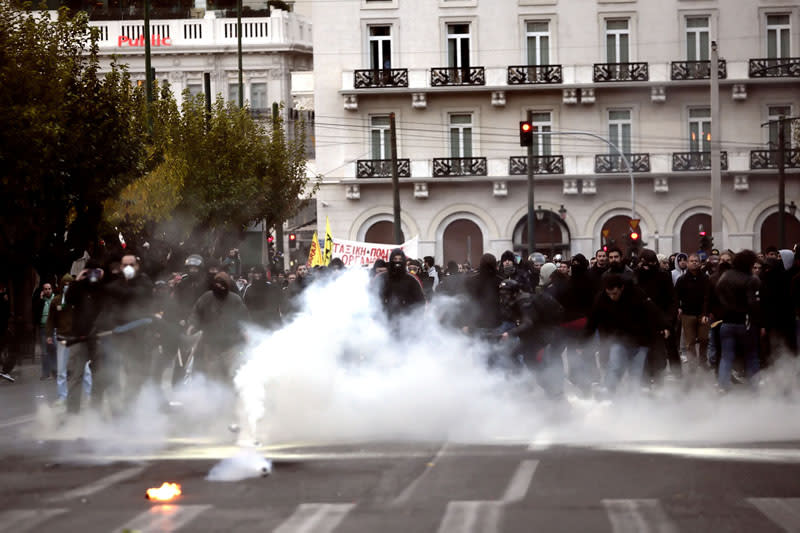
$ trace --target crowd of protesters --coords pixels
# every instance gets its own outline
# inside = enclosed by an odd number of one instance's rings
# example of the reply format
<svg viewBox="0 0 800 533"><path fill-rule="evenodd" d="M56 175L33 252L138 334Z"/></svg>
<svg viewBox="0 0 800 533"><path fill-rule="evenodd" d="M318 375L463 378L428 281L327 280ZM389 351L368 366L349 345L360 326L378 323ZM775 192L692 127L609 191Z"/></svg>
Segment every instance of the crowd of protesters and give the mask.
<svg viewBox="0 0 800 533"><path fill-rule="evenodd" d="M682 380L687 384L712 383L723 393L735 383L756 384L759 371L773 364L778 357L798 353L797 318L800 314L800 264L793 251L768 248L760 255L749 250L660 255L646 248L634 256L614 247L598 250L591 259L579 253L568 259L535 253L525 259L508 250L499 257L485 253L476 267L449 261L443 270L431 257L408 259L400 248L370 266L370 281L390 320L442 298L450 312L440 315L445 326L491 343L495 348L487 365L511 371L530 370L548 395L562 398L567 381L582 395L613 394L627 380L627 387L658 387L665 379ZM259 265L244 271L236 248L215 261L195 254L186 257L181 271L148 276L138 255L126 250L102 263L87 256L74 273L43 281L33 295L33 320L41 347L41 380L53 380L58 403L74 414L87 401L98 407L106 400L112 411L125 409L149 380L159 381L170 365L175 386L194 372L229 381L246 334L242 324L251 323L270 329L277 328L301 308L300 297L314 280L328 278L345 266L335 257L327 267L310 268L303 264L290 271L268 270ZM0 329L7 333L9 320L8 295L0 286ZM6 357L0 378L13 382L13 360Z"/></svg>

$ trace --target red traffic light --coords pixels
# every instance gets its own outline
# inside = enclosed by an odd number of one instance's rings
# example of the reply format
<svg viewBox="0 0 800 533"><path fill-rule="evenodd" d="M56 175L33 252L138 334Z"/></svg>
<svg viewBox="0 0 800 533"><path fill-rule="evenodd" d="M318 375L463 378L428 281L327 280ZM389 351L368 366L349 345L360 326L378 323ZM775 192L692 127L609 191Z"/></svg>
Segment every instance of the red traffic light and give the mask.
<svg viewBox="0 0 800 533"><path fill-rule="evenodd" d="M533 135L534 127L530 122L526 121L520 121L519 125L520 145L523 146L533 146Z"/></svg>
<svg viewBox="0 0 800 533"><path fill-rule="evenodd" d="M705 231L701 231L700 230L699 235L702 237L706 236L706 232Z"/></svg>
<svg viewBox="0 0 800 533"><path fill-rule="evenodd" d="M269 235L267 238L268 243L273 243L274 241L274 237L273 235Z"/></svg>
<svg viewBox="0 0 800 533"><path fill-rule="evenodd" d="M631 232L630 234L630 238L632 241L636 241L639 239L640 235L636 232Z"/></svg>
<svg viewBox="0 0 800 533"><path fill-rule="evenodd" d="M288 237L289 241L295 241L296 239L296 234L294 233L290 233Z"/></svg>
<svg viewBox="0 0 800 533"><path fill-rule="evenodd" d="M528 122L522 122L520 126L520 127L523 132L527 132L532 131L532 125Z"/></svg>

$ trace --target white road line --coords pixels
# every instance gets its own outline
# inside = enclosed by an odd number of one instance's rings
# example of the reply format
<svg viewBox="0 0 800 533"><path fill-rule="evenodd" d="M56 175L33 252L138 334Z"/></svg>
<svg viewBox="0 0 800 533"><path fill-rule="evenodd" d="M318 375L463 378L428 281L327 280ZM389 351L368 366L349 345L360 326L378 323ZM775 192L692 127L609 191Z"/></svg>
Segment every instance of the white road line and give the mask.
<svg viewBox="0 0 800 533"><path fill-rule="evenodd" d="M500 515L502 503L495 501L453 501L448 504L446 512L437 531L439 533L495 533L499 531Z"/></svg>
<svg viewBox="0 0 800 533"><path fill-rule="evenodd" d="M68 491L60 495L51 498L46 501L51 503L56 502L61 502L91 495L101 491L117 483L136 476L140 474L147 466L135 466L112 474L87 485Z"/></svg>
<svg viewBox="0 0 800 533"><path fill-rule="evenodd" d="M0 512L0 533L10 532L17 533L26 533L33 530L41 524L58 515L67 512L67 509L34 509L26 510L20 509Z"/></svg>
<svg viewBox="0 0 800 533"><path fill-rule="evenodd" d="M603 501L614 533L677 533L678 529L669 519L657 499L611 499Z"/></svg>
<svg viewBox="0 0 800 533"><path fill-rule="evenodd" d="M334 504L308 503L298 505L294 513L285 521L275 529L273 533L331 533L343 520L350 511L354 508L356 504Z"/></svg>
<svg viewBox="0 0 800 533"><path fill-rule="evenodd" d="M445 442L426 466L425 470L416 478L392 501L391 506L399 506L407 503L413 493L421 482L428 474L441 458L444 454L448 443Z"/></svg>
<svg viewBox="0 0 800 533"><path fill-rule="evenodd" d="M800 532L800 498L750 498L746 500L757 508L764 515L787 532L795 533Z"/></svg>
<svg viewBox="0 0 800 533"><path fill-rule="evenodd" d="M519 465L507 487L502 499L502 503L515 503L523 500L528 490L539 462L536 460L524 460Z"/></svg>
<svg viewBox="0 0 800 533"><path fill-rule="evenodd" d="M176 531L190 522L203 512L212 507L211 505L183 505L161 504L141 513L116 530L112 533L121 533L133 531L140 533L153 533L172 532Z"/></svg>
<svg viewBox="0 0 800 533"><path fill-rule="evenodd" d="M0 429L7 428L12 426L26 424L31 423L35 421L36 417L35 415L24 415L18 417L5 420L0 423Z"/></svg>

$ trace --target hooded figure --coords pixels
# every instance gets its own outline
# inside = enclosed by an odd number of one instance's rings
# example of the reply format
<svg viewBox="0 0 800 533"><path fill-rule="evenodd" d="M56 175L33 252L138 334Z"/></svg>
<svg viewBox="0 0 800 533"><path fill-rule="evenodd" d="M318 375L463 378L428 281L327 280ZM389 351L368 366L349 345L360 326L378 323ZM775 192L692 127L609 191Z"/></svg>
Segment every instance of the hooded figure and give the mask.
<svg viewBox="0 0 800 533"><path fill-rule="evenodd" d="M672 277L673 287L677 282L677 281L682 275L686 273L687 269L688 256L684 253L678 253L675 257L675 267L672 271Z"/></svg>
<svg viewBox="0 0 800 533"><path fill-rule="evenodd" d="M229 275L224 272L218 272L213 279L212 289L208 291L199 298L194 307L190 321L194 330L203 330L203 343L212 354L228 350L243 340L241 325L248 317L248 312L240 296L231 290L233 283Z"/></svg>
<svg viewBox="0 0 800 533"><path fill-rule="evenodd" d="M406 271L406 256L402 249L398 248L391 251L388 271L384 274L378 274L375 279L379 290L379 295L385 311L390 318L399 315L411 312L417 305L426 302L419 280Z"/></svg>
<svg viewBox="0 0 800 533"><path fill-rule="evenodd" d="M557 269L556 265L553 263L545 263L540 270L540 281L539 285L542 287L546 287L550 282L550 278Z"/></svg>
<svg viewBox="0 0 800 533"><path fill-rule="evenodd" d="M481 257L478 272L470 277L467 282L467 294L470 300L465 310L465 326L470 328L487 329L496 328L500 323L499 287L501 279L497 272L497 262L494 254L486 253Z"/></svg>

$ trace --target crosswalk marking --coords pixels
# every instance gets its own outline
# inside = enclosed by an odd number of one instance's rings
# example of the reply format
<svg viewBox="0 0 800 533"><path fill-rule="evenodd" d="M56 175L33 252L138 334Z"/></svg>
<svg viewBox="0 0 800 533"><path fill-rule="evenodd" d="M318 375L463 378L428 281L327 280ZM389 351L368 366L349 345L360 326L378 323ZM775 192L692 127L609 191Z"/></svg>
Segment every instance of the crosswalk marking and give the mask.
<svg viewBox="0 0 800 533"><path fill-rule="evenodd" d="M669 519L658 501L654 499L607 499L602 501L606 509L614 533L677 533L677 528Z"/></svg>
<svg viewBox="0 0 800 533"><path fill-rule="evenodd" d="M787 532L794 533L800 533L800 498L749 498L747 501L757 508L764 515Z"/></svg>
<svg viewBox="0 0 800 533"><path fill-rule="evenodd" d="M497 501L453 501L448 504L447 509L438 529L438 533L494 533L499 531L500 518L502 503Z"/></svg>
<svg viewBox="0 0 800 533"><path fill-rule="evenodd" d="M25 533L33 530L41 524L54 517L67 511L67 509L19 509L0 512L0 533L10 532L17 533Z"/></svg>
<svg viewBox="0 0 800 533"><path fill-rule="evenodd" d="M33 422L36 418L35 415L26 415L4 420L0 422L0 429L4 429L12 426L26 424Z"/></svg>
<svg viewBox="0 0 800 533"><path fill-rule="evenodd" d="M212 507L211 505L184 505L163 504L152 507L148 510L141 513L113 532L122 533L132 531L140 533L151 533L172 532L176 531L190 522L203 512Z"/></svg>
<svg viewBox="0 0 800 533"><path fill-rule="evenodd" d="M306 503L298 506L295 511L290 517L274 530L274 533L330 533L342 522L345 517L355 506L355 504L338 504Z"/></svg>
<svg viewBox="0 0 800 533"><path fill-rule="evenodd" d="M520 464L514 474L502 498L503 503L515 503L523 500L527 492L535 472L538 465L538 460L523 460Z"/></svg>
<svg viewBox="0 0 800 533"><path fill-rule="evenodd" d="M138 475L145 469L145 466L136 466L115 473L100 479L87 485L68 491L60 495L48 499L49 502L61 502L91 495L101 491L115 484Z"/></svg>

